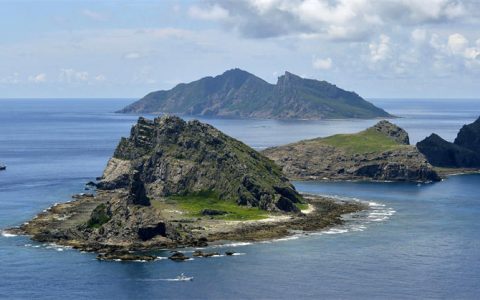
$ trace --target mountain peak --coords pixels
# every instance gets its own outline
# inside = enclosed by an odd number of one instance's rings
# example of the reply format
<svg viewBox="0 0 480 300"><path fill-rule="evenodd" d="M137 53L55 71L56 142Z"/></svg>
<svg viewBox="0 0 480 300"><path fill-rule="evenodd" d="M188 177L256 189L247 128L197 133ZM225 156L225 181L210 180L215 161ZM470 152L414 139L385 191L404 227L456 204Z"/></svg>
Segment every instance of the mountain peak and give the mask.
<svg viewBox="0 0 480 300"><path fill-rule="evenodd" d="M260 78L248 72L238 68L226 70L223 74L213 77L206 77L190 83L179 85L172 90L152 92L143 98L121 110L122 113L170 113L200 116L205 115L223 117L275 119L314 119L337 118L361 118L390 117L388 113L363 99L355 93L346 91L326 82L303 78L287 71L279 77L276 84L271 84Z"/></svg>
<svg viewBox="0 0 480 300"><path fill-rule="evenodd" d="M408 134L405 130L398 126L386 120L382 120L370 128L387 136L392 139L401 144L409 145L409 138Z"/></svg>

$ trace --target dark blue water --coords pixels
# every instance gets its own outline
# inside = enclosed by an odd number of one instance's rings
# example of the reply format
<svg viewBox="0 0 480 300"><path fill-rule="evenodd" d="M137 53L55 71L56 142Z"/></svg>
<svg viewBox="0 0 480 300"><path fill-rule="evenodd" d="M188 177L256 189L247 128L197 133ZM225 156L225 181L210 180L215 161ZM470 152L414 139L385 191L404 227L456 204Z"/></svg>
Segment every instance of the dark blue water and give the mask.
<svg viewBox="0 0 480 300"><path fill-rule="evenodd" d="M480 175L454 176L440 183L425 185L386 183L295 183L298 189L306 192L356 198L370 202L375 210L364 218L317 234L276 242L230 246L221 249L232 249L245 255L194 260L183 263L161 260L151 263L97 262L94 255L32 242L27 237L0 237L0 298L114 298L121 299L164 298L213 298L217 299L260 298L288 299L301 298L382 298L447 298L476 299L480 290L480 196ZM100 175L120 136L126 136L137 117L110 113L132 101L128 100L80 100L0 100L0 161L8 165L7 171L0 173L0 228L21 224L51 204L68 200L71 194L82 192L84 183ZM409 130L412 142L416 142L434 131L452 141L461 125L473 121L480 113L480 101L473 100L437 101L375 100L376 103L402 118L394 121ZM294 122L203 119L257 149L306 138L360 130L372 124L374 120ZM175 282L162 280L176 277L182 272L195 278L193 282Z"/></svg>

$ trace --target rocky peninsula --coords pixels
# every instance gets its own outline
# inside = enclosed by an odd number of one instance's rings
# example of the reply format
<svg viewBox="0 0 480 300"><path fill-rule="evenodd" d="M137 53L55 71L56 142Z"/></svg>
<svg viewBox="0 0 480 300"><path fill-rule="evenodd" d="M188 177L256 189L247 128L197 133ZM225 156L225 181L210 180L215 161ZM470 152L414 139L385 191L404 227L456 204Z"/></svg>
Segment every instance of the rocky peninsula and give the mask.
<svg viewBox="0 0 480 300"><path fill-rule="evenodd" d="M100 252L99 259L136 259L140 257L128 251L167 249L191 246L204 246L212 242L224 240L261 240L281 237L291 234L293 230L316 230L343 222L340 215L364 209L364 204L344 202L317 196L299 194L274 162L239 141L228 136L211 126L195 120L187 122L175 116L165 116L152 120L140 118L128 138L122 138L98 183L96 194L77 194L72 201L52 206L18 228L10 229L13 233L30 235L33 240L60 244L88 251Z"/></svg>
<svg viewBox="0 0 480 300"><path fill-rule="evenodd" d="M477 120L470 124L465 125L460 129L454 142L449 142L434 133L417 144L417 148L423 153L431 164L435 166L445 168L441 171L449 173L474 171L480 169L480 116Z"/></svg>
<svg viewBox="0 0 480 300"><path fill-rule="evenodd" d="M238 69L232 69L214 77L207 77L188 83L182 83L169 90L156 91L149 94L119 111L121 113L170 113L195 116L212 116L228 118L295 119L357 118L392 117L387 112L367 101L354 92L346 91L328 82L304 78L288 72L279 77L276 84L271 84L248 72Z"/></svg>
<svg viewBox="0 0 480 300"><path fill-rule="evenodd" d="M323 138L305 140L282 146L265 149L262 153L277 163L283 170L287 177L293 180L361 180L430 182L440 180L439 176L432 166L428 162L423 154L414 146L409 145L409 137L407 132L401 128L387 121L383 120L372 127L356 134L339 134Z"/></svg>

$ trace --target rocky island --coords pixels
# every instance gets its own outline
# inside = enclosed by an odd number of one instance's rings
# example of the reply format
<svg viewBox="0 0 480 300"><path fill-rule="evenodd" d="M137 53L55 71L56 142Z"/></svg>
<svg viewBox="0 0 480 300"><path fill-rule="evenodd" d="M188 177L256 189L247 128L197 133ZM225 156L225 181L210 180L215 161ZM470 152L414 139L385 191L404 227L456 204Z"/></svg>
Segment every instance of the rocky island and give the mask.
<svg viewBox="0 0 480 300"><path fill-rule="evenodd" d="M458 133L456 138L453 143L447 141L436 134L433 133L428 137L417 143L417 147L426 157L432 165L444 168L443 172L452 173L447 169L464 169L463 171L469 171L465 169L477 169L480 168L480 117L472 123L463 126Z"/></svg>
<svg viewBox="0 0 480 300"><path fill-rule="evenodd" d="M290 235L293 230L315 230L343 222L340 215L364 209L363 205L357 203L341 202L323 197L299 194L274 162L239 141L228 136L211 126L195 120L187 122L175 116L165 116L151 120L140 118L128 138L122 138L97 185L96 194L77 194L73 201L55 205L21 226L10 231L31 236L33 240L55 243L89 251L98 251L100 259L135 259L140 257L127 252L193 246L204 246L211 242L225 240L262 240ZM184 256L176 254L172 259L181 260Z"/></svg>
<svg viewBox="0 0 480 300"><path fill-rule="evenodd" d="M407 132L401 128L387 121L383 120L372 127L356 134L339 134L327 137L301 141L291 144L266 149L262 153L280 165L288 178L298 180L366 180L389 181L404 181L427 182L440 180L439 176L432 166L428 163L424 155L413 146L409 146L409 138Z"/></svg>
<svg viewBox="0 0 480 300"><path fill-rule="evenodd" d="M179 84L172 89L153 92L119 111L121 113L170 113L195 116L210 116L236 118L289 119L359 118L392 117L387 112L365 100L356 93L347 91L327 82L303 78L288 72L279 77L276 84L271 84L252 74L239 69L233 69L214 77L206 77L190 83Z"/></svg>

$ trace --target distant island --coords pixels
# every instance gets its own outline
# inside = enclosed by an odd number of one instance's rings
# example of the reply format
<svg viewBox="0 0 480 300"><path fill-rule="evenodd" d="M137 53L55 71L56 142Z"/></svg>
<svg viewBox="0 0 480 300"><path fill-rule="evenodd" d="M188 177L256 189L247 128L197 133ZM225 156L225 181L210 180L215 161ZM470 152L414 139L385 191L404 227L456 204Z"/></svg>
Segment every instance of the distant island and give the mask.
<svg viewBox="0 0 480 300"><path fill-rule="evenodd" d="M480 168L480 117L472 123L463 126L458 133L456 138L453 143L447 141L436 134L433 133L428 137L417 143L417 147L427 158L432 165L445 168L457 168L476 169Z"/></svg>
<svg viewBox="0 0 480 300"><path fill-rule="evenodd" d="M361 180L426 182L439 181L440 177L432 166L428 162L424 155L417 150L415 146L410 146L408 133L401 128L383 119L374 126L358 133L350 134L339 134L323 138L305 140L290 144L266 149L262 153L276 162L290 179L294 180Z"/></svg>
<svg viewBox="0 0 480 300"><path fill-rule="evenodd" d="M136 251L195 246L204 246L213 241L254 241L288 236L294 231L311 231L342 223L341 215L365 209L366 205L356 202L344 202L324 197L299 194L275 163L243 143L228 136L211 126L195 120L187 122L175 116L165 116L151 120L140 118L128 138L122 138L98 183L91 182L87 185L97 187L96 194L80 194L75 196L73 201L52 206L18 228L10 229L13 233L30 235L34 240L71 246L75 248L100 253L98 259L137 260L154 260L156 256L130 252ZM187 256L177 251L170 258L174 260L185 260ZM198 252L198 256L214 255Z"/></svg>
<svg viewBox="0 0 480 300"><path fill-rule="evenodd" d="M206 77L190 83L182 83L169 90L156 91L149 94L119 111L119 113L147 113L151 114L166 113L194 116L210 116L230 118L290 119L316 119L393 117L388 113L365 100L356 93L347 91L325 81L319 81L311 79L305 79L288 72L279 77L276 84L271 84L252 74L239 69L232 69L214 77Z"/></svg>

